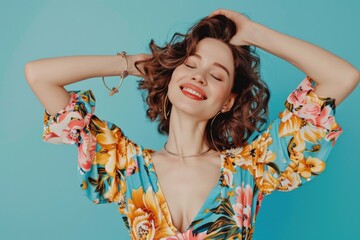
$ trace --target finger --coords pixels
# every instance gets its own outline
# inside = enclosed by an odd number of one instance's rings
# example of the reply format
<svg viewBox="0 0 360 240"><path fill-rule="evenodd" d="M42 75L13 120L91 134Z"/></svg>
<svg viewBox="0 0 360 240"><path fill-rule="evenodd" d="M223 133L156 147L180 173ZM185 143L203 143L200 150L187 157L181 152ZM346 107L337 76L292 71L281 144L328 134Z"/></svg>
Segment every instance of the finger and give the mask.
<svg viewBox="0 0 360 240"><path fill-rule="evenodd" d="M223 9L219 9L212 13L209 17L211 17L217 15L223 15L232 20L235 21L239 13L229 10Z"/></svg>
<svg viewBox="0 0 360 240"><path fill-rule="evenodd" d="M219 9L214 11L207 17L212 17L216 15L225 15L225 14L223 9Z"/></svg>

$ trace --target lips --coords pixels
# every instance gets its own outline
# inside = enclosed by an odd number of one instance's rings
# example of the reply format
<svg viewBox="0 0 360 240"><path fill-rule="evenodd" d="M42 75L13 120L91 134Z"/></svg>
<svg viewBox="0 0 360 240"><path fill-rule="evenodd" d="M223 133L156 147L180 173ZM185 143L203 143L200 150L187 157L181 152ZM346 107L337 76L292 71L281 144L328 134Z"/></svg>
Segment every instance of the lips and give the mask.
<svg viewBox="0 0 360 240"><path fill-rule="evenodd" d="M207 97L205 93L198 87L190 83L184 83L186 84L182 84L180 87L182 91L192 94L202 99L203 100L207 99Z"/></svg>

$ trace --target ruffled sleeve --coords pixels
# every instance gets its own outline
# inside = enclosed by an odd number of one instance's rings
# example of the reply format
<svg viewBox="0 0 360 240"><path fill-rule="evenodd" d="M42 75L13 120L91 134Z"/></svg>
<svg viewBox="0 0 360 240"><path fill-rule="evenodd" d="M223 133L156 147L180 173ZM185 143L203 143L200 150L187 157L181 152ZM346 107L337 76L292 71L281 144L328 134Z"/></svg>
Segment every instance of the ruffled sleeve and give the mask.
<svg viewBox="0 0 360 240"><path fill-rule="evenodd" d="M78 154L78 166L82 189L88 198L95 203L100 203L117 202L120 206L120 210L125 209L126 177L133 174L135 164L133 156L138 152L138 146L127 138L119 127L114 124L107 121L101 120L94 114L95 108L95 98L91 90L84 91L80 90L68 91L71 97L67 106L54 115L50 115L45 109L44 116L44 120L43 141L56 144L71 144L77 146Z"/></svg>
<svg viewBox="0 0 360 240"><path fill-rule="evenodd" d="M237 164L249 170L253 176L256 184L262 193L266 195L276 190L283 191L289 191L297 188L305 183L310 181L324 171L327 159L336 141L342 132L341 127L335 122L335 100L331 98L327 98L319 97L314 91L314 82L308 75L288 97L285 103L285 110L279 114L279 117L272 121L267 130L258 135L253 142L241 148L238 155Z"/></svg>

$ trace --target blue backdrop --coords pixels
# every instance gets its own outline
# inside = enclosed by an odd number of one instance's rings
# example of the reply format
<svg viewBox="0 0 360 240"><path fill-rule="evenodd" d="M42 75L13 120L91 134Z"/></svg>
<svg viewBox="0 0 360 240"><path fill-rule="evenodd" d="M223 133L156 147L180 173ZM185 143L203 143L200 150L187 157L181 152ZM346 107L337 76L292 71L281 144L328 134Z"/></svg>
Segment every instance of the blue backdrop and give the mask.
<svg viewBox="0 0 360 240"><path fill-rule="evenodd" d="M0 43L0 147L1 151L0 184L0 239L130 239L115 205L94 205L81 194L77 177L77 152L75 146L47 144L42 141L43 108L25 81L24 68L26 62L41 58L71 55L114 55L117 51L126 50L131 54L148 51L148 43L152 37L158 43L167 42L175 31L183 32L196 21L218 8L226 8L245 13L253 20L286 34L306 40L322 47L349 61L359 69L360 65L359 1L315 0L290 1L282 0L235 0L231 1L209 0L187 1L144 0L122 1L118 0L98 1L83 0L75 1L36 0L28 1L1 1L0 18L1 34ZM358 152L360 131L358 127L360 116L360 91L358 87L337 109L337 119L344 131L330 157L327 168L321 177L295 191L287 193L275 193L265 199L257 221L254 240L271 239L281 240L350 239L360 239L359 216L360 212L358 184L360 163ZM145 105L136 86L136 78L128 77L118 94L110 98L99 77L67 86L67 89L92 89L97 99L96 115L115 123L134 141L154 149L161 149L165 139L156 132L156 125L145 118ZM271 88L270 117L274 118L282 109L286 97L306 75L287 62L263 51L259 51L262 61L262 75ZM114 85L119 78L111 78Z"/></svg>

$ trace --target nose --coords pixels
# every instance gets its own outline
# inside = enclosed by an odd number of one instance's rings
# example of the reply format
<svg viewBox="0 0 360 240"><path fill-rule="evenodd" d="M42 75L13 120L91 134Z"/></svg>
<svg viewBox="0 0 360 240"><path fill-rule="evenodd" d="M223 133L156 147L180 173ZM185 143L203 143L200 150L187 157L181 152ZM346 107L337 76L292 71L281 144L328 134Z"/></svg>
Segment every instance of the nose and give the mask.
<svg viewBox="0 0 360 240"><path fill-rule="evenodd" d="M196 81L200 83L202 85L206 86L207 84L206 78L205 78L204 74L200 73L202 72L198 72L194 74L191 79Z"/></svg>

